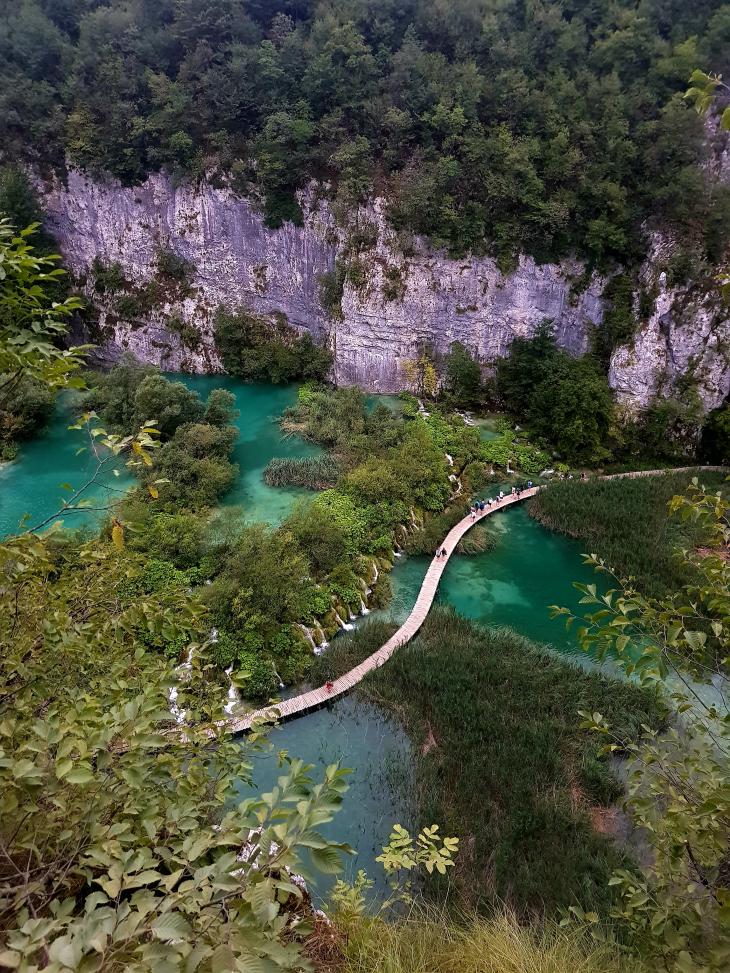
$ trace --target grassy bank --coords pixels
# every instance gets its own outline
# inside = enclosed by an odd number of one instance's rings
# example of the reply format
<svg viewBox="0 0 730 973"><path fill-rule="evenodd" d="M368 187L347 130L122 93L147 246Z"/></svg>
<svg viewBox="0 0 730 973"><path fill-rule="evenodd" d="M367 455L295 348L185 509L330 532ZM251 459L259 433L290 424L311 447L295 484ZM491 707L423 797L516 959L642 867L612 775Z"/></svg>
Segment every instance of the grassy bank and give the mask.
<svg viewBox="0 0 730 973"><path fill-rule="evenodd" d="M532 926L521 925L511 913L506 912L489 919L469 917L460 922L435 911L414 911L407 919L391 922L363 920L347 926L347 939L342 943L335 962L322 964L322 968L336 969L342 973L644 973L648 969L610 943L598 943L574 929L568 930L548 921Z"/></svg>
<svg viewBox="0 0 730 973"><path fill-rule="evenodd" d="M418 748L417 772L420 824L439 823L445 833L461 836L462 851L451 879L463 901L478 909L504 899L522 913L547 910L576 903L599 911L607 905L609 873L622 857L613 843L595 829L603 817L597 809L615 800L621 790L607 765L596 757L597 742L581 730L579 710L601 711L625 737L637 736L641 722L658 723L660 711L652 694L572 668L509 630L489 630L460 618L450 609L435 609L416 639L364 682L363 691L400 714ZM375 649L393 629L373 623L347 639L337 639L318 663L320 677L335 677Z"/></svg>
<svg viewBox="0 0 730 973"><path fill-rule="evenodd" d="M612 480L568 481L557 482L542 490L529 502L528 513L547 528L583 541L585 553L597 553L623 577L633 576L644 594L660 597L677 590L689 581L685 567L679 564L674 555L677 548L695 546L703 540L691 524L668 518L667 504L673 495L683 492L692 479L691 472L647 477ZM698 478L710 489L716 490L725 482L724 474L702 473Z"/></svg>

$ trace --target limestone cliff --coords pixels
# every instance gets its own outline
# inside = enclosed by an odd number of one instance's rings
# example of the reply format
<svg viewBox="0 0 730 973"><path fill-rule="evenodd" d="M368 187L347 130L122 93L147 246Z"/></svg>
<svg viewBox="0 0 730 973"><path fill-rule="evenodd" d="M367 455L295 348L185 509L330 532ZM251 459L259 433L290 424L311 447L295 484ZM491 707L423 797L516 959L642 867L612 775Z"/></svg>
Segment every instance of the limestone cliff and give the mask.
<svg viewBox="0 0 730 973"><path fill-rule="evenodd" d="M99 302L106 353L113 356L127 347L141 359L172 370L209 371L221 368L212 337L213 314L218 306L243 307L260 314L283 313L291 324L330 344L335 355L334 376L338 381L388 393L406 385L402 366L424 343L443 353L455 339L461 341L487 365L505 353L515 336L530 336L545 318L554 320L559 344L576 354L588 349L591 330L601 325L605 305L602 294L606 281L596 275L585 281L583 266L577 260L537 266L530 257L521 257L515 271L504 275L491 258L451 260L416 238L404 246L385 220L383 201L376 201L359 215L360 225L368 227L368 243L353 258L347 236L337 228L328 206L312 190L302 196L303 225L269 230L252 203L211 182L175 186L165 174L152 174L143 185L127 189L114 181L96 181L72 169L65 180L42 187L49 225L72 271L93 294L93 260L106 265L119 261L133 286L142 286L155 276L159 248L173 251L191 264L191 288L183 299L169 296L141 315L120 314L114 303L102 298ZM706 408L720 403L730 391L730 371L724 345L730 323L706 295L688 295L660 287L654 311L630 348L617 349L611 365L611 382L629 408L644 407L656 393L669 394L691 367ZM321 301L321 276L350 263L342 291L341 314L326 310Z"/></svg>

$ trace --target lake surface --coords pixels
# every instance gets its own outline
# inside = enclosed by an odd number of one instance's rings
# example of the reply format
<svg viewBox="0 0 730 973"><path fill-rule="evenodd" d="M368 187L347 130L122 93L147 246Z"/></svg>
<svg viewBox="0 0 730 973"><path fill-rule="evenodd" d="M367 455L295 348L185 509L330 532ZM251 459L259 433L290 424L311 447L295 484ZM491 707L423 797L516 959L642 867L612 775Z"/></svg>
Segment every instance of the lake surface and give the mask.
<svg viewBox="0 0 730 973"><path fill-rule="evenodd" d="M21 446L17 460L10 463L0 463L0 536L16 533L27 514L26 527L32 527L58 511L73 492L62 485L78 490L94 474L97 463L89 448L89 437L86 432L67 428L75 421L73 405L78 398L73 392L60 395L51 420L39 436ZM111 461L84 495L90 502L90 509L67 513L63 523L67 528L96 527L104 515L103 509L118 499L133 485L134 479L122 462ZM118 478L112 473L115 468L120 472Z"/></svg>

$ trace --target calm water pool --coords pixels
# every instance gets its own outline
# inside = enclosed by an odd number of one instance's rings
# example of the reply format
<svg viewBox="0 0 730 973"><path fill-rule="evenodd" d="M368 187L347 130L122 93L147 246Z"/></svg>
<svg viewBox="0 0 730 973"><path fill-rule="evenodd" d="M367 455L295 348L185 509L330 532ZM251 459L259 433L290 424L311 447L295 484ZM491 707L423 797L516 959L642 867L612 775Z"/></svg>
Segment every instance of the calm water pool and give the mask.
<svg viewBox="0 0 730 973"><path fill-rule="evenodd" d="M312 776L317 781L327 765L338 762L352 771L342 810L321 832L329 839L348 843L357 850L357 855L345 858L345 871L341 877L352 880L359 869L364 868L375 883L374 894L381 897L387 890L381 866L374 861L388 839L392 825L398 823L411 830L415 819L411 743L401 726L373 706L354 697L343 697L334 702L327 708L273 729L269 735L274 752L254 757L254 792L242 785L240 792L242 798L270 789L283 772L278 766L277 751L284 750L314 766ZM314 890L318 896L325 896L338 876L317 875Z"/></svg>
<svg viewBox="0 0 730 973"><path fill-rule="evenodd" d="M17 532L24 517L29 515L25 526L34 526L56 512L72 493L61 485L66 483L75 489L80 488L94 471L96 462L88 449L89 439L84 431L73 431L68 428L74 421L73 405L75 398L71 392L59 397L52 419L40 435L22 446L17 459L11 463L0 463L0 537ZM123 465L115 464L119 469L120 477L114 477L111 465L84 495L94 507L104 507L122 496L133 483L133 478ZM90 509L68 514L63 525L70 528L83 527L96 527L104 513Z"/></svg>

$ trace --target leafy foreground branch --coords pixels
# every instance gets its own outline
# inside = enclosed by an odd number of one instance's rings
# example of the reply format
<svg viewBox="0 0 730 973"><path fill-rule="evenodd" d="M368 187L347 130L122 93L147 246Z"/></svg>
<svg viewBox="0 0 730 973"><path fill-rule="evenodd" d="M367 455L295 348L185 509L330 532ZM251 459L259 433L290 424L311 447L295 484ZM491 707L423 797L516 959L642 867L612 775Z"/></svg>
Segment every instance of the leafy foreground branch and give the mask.
<svg viewBox="0 0 730 973"><path fill-rule="evenodd" d="M554 614L566 615L569 625L577 622L579 639L585 649L601 656L611 653L619 665L646 685L667 683L677 712L684 715L670 733L662 737L647 731L641 743L630 741L601 710L584 712L584 726L606 737L605 753L626 748L633 758L628 780L628 802L652 849L652 862L645 877L618 870L611 880L623 897L613 914L627 925L669 969L681 971L725 971L730 961L730 891L727 886L730 849L730 714L725 693L730 644L730 566L726 557L730 540L730 505L720 492L708 493L695 480L685 494L672 498L669 510L702 536L707 547L702 551L684 550L677 555L688 581L679 590L660 598L643 595L631 578L618 577L596 553L585 558L614 587L602 594L596 585L576 585L583 594L582 603L593 608L577 618L566 609L554 607Z"/></svg>
<svg viewBox="0 0 730 973"><path fill-rule="evenodd" d="M244 745L217 732L220 707L207 696L203 611L193 598L177 589L128 599L128 582L143 565L98 542L79 547L53 535L10 539L0 550L0 965L24 971L242 969L256 959L285 969L300 968L299 943L306 929L298 909L303 892L291 882L289 871L336 870L344 847L323 839L318 830L339 809L345 787L344 772L333 765L315 786L310 767L288 759L272 793L236 800L236 784L250 780L249 752L263 744L256 733ZM183 639L199 651L185 681L144 645ZM175 682L191 721L184 739L170 732L168 689Z"/></svg>

